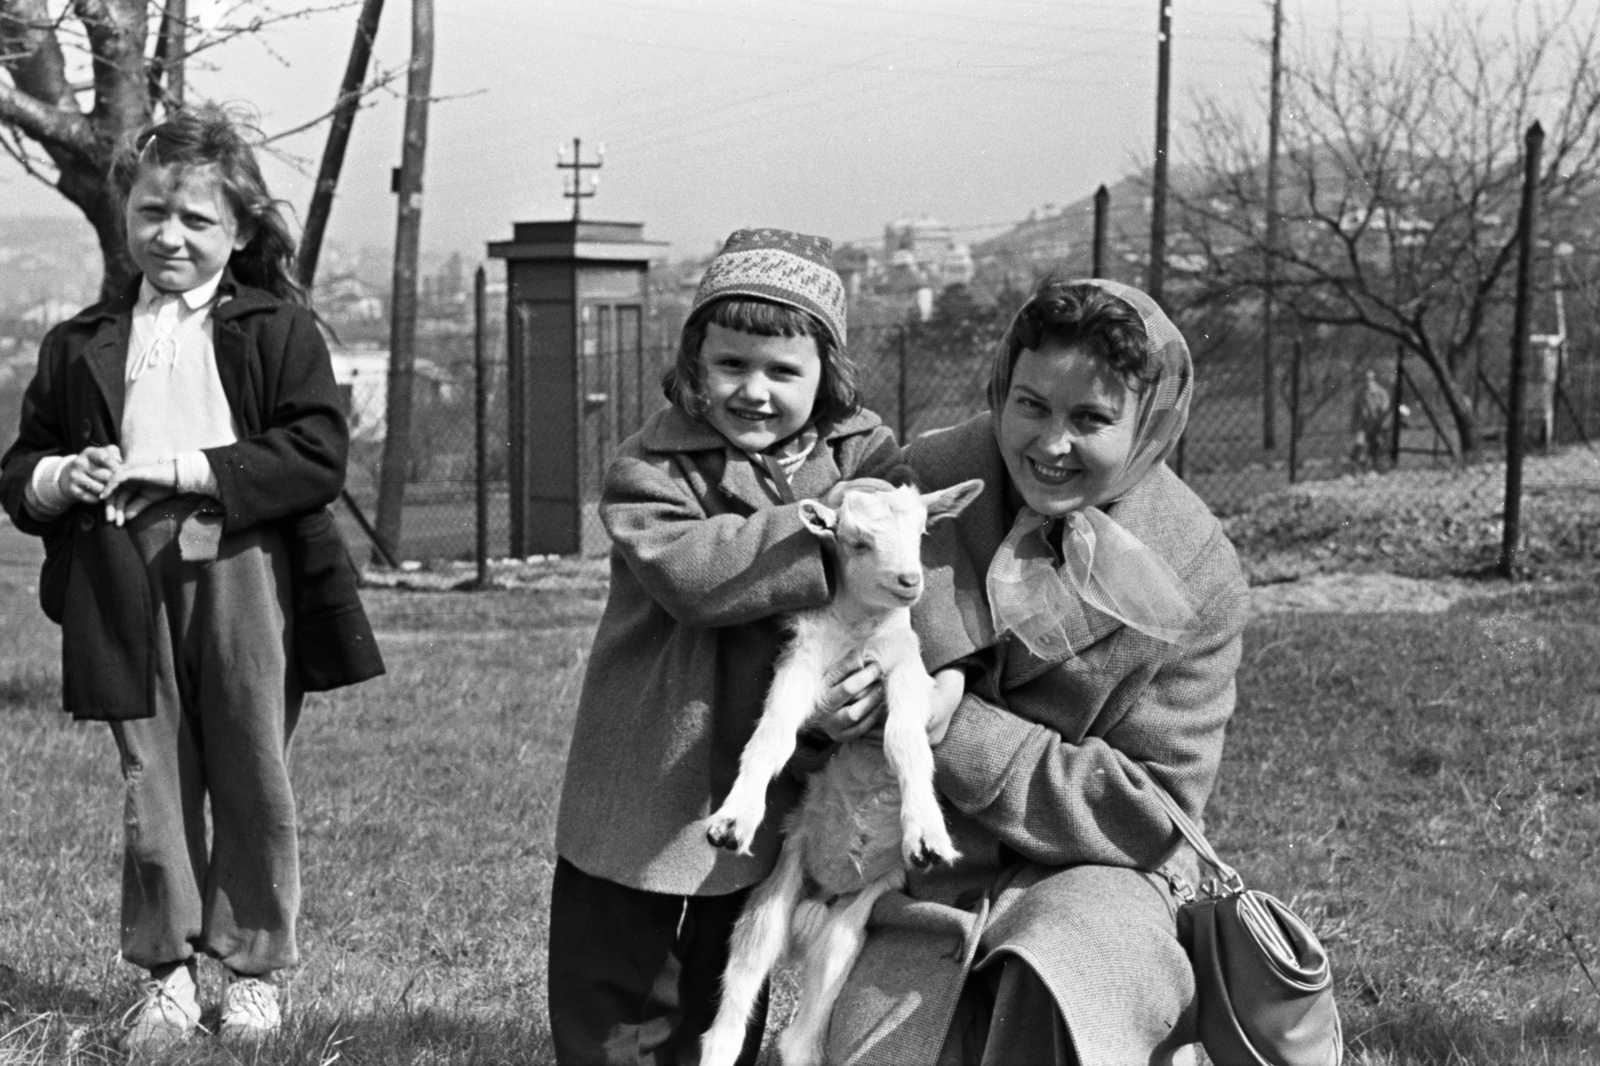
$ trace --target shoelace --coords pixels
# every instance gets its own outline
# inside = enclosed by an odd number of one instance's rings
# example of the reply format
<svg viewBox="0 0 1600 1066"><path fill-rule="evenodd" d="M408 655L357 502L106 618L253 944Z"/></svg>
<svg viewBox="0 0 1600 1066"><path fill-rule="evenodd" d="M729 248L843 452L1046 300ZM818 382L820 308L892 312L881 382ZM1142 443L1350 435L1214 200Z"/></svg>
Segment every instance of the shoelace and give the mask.
<svg viewBox="0 0 1600 1066"><path fill-rule="evenodd" d="M229 987L228 1004L231 1013L244 1013L263 1018L269 1018L276 1006L276 997L269 992L269 986L258 979L244 979L233 982Z"/></svg>
<svg viewBox="0 0 1600 1066"><path fill-rule="evenodd" d="M152 979L145 982L143 995L122 1014L120 1021L121 1027L128 1028L132 1024L132 1020L159 1001L166 1000L181 1015L187 1018L187 1012L168 986L165 980ZM207 1032L196 1016L195 1027Z"/></svg>

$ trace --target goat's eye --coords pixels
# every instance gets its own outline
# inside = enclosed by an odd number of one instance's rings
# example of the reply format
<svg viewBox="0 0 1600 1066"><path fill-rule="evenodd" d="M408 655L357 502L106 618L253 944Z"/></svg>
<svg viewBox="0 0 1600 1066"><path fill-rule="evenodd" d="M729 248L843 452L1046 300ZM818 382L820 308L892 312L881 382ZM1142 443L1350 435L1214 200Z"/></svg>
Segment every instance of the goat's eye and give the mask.
<svg viewBox="0 0 1600 1066"><path fill-rule="evenodd" d="M848 546L851 551L857 553L863 553L869 551L871 546L869 543L863 540L850 541Z"/></svg>

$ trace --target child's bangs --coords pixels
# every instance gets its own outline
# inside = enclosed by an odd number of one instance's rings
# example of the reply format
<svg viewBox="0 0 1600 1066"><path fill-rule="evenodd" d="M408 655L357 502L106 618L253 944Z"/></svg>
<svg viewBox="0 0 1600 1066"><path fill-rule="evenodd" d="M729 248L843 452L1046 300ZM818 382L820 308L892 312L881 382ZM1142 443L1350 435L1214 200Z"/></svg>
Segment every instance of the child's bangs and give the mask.
<svg viewBox="0 0 1600 1066"><path fill-rule="evenodd" d="M761 336L821 336L822 328L815 318L801 309L773 301L752 297L731 297L715 301L706 310L705 322L741 332Z"/></svg>

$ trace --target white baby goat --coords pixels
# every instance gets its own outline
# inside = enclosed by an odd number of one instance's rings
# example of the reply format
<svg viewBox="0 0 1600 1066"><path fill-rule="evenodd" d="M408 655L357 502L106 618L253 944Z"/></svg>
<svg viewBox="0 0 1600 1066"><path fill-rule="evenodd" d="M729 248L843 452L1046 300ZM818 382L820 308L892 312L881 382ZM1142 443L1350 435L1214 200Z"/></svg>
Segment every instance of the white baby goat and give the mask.
<svg viewBox="0 0 1600 1066"><path fill-rule="evenodd" d="M790 818L776 869L751 895L733 933L719 1014L703 1041L702 1066L730 1066L739 1054L752 1006L766 977L787 948L803 953L800 999L794 1019L779 1041L784 1066L810 1066L821 1061L832 1007L861 948L872 904L886 891L904 886L905 868L956 859L933 786L933 759L926 732L934 684L922 665L919 643L910 623L910 608L922 595L921 539L928 523L957 515L981 493L984 482L975 479L928 495L870 479L840 483L824 503L801 501L801 512L808 529L831 547L838 584L831 605L792 617L793 638L780 658L761 718L742 755L738 778L706 830L709 842L746 853L765 811L765 789L795 751L796 736L815 713L828 669L851 654L880 666L887 704L882 743L847 742L812 780L800 805Z"/></svg>

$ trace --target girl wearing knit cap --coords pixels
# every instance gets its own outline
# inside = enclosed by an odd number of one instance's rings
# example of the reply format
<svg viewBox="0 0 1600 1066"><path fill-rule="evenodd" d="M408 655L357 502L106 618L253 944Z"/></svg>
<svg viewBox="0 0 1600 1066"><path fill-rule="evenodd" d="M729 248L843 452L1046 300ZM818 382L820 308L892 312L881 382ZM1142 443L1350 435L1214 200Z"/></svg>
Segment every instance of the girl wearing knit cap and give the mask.
<svg viewBox="0 0 1600 1066"><path fill-rule="evenodd" d="M1169 867L1198 884L1193 859L1152 791L1157 783L1197 820L1212 789L1233 704L1247 591L1233 550L1218 521L1164 463L1184 430L1192 389L1190 356L1182 336L1147 294L1112 282L1046 280L1021 308L995 356L986 414L908 445L904 457L928 490L982 477L987 489L958 518L933 528L925 548L926 593L913 613L928 664L965 662L968 684L935 751L936 779L962 859L951 869L910 873L908 887L877 902L869 939L833 1014L828 1061L841 1063L1078 1064L1167 1063L1195 1040L1193 971L1175 933L1175 897L1162 870Z"/></svg>
<svg viewBox="0 0 1600 1066"><path fill-rule="evenodd" d="M570 1065L696 1063L701 1037L715 1016L731 930L750 887L765 878L775 862L783 816L799 796L800 781L782 776L769 791L769 811L748 855L709 847L703 822L725 797L760 712L783 636L778 615L825 605L832 591L821 545L802 525L797 500L820 497L840 479L884 475L900 461L896 442L877 416L861 408L845 348L847 306L828 240L763 228L735 232L707 269L685 323L679 357L663 382L670 403L622 445L606 476L600 513L613 542L608 601L592 647L567 764L557 828L558 859L551 900L548 998L557 1062ZM825 697L828 737L843 740L871 729L882 712L875 668L841 664ZM764 1000L750 1027L740 1064L754 1063L764 1025Z"/></svg>

